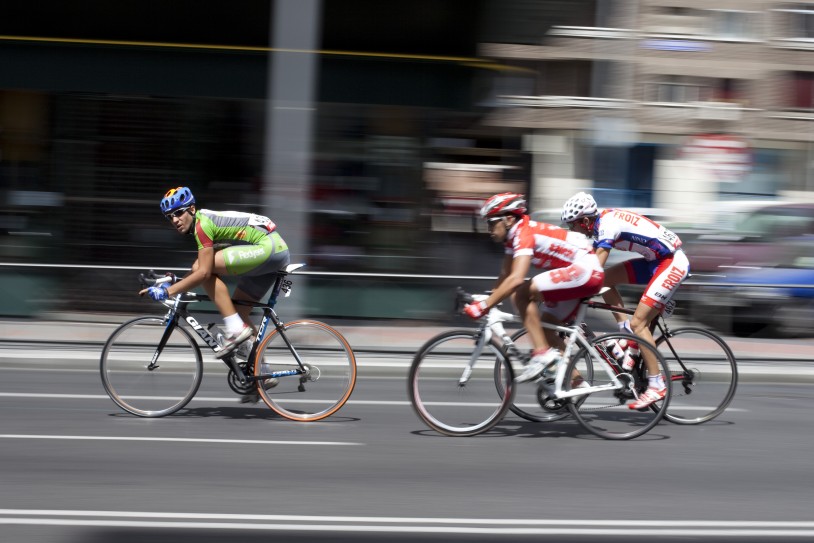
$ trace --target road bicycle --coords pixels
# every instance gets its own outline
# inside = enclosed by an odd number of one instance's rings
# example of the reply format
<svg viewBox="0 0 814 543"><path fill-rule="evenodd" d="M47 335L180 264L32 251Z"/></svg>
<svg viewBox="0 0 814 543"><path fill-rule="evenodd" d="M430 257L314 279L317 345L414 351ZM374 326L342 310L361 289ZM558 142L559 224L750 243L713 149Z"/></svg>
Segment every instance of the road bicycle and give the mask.
<svg viewBox="0 0 814 543"><path fill-rule="evenodd" d="M530 391L524 396L540 407L554 420L571 414L587 431L606 439L630 439L643 435L655 426L664 415L665 409L631 410L627 404L638 397L648 386L644 372L625 372L609 351L614 341L639 339L627 333L614 333L588 339L579 325L561 326L543 322L544 327L560 333L565 343L562 359L549 365L538 380L528 385L517 386L513 364L524 365L528 360L505 330L504 323L518 322L518 317L494 307L490 310L476 329L450 330L431 338L417 352L412 362L408 379L408 392L413 408L424 423L441 434L452 436L472 436L488 431L501 421L509 409L528 409L522 402L515 403L518 388ZM650 351L666 375L666 361L654 346L641 342L641 349ZM580 300L575 322L582 323L590 298ZM459 304L476 298L460 290L457 299ZM668 394L660 403L666 408L672 395Z"/></svg>
<svg viewBox="0 0 814 543"><path fill-rule="evenodd" d="M667 362L670 378L673 384L669 408L664 419L677 424L693 425L707 422L717 417L727 409L735 395L738 379L737 362L732 350L720 336L706 329L690 326L671 328L666 321L671 315L676 305L672 304L651 323L651 331L654 335L657 347ZM512 411L528 420L544 422L552 420L551 414L532 405L527 410L524 406L512 405ZM634 313L635 309L615 306L592 300L587 302L588 308L630 315ZM511 341L525 347L531 345L524 328L512 335ZM584 321L581 325L588 337L595 337L594 333ZM634 371L642 371L641 359L637 359ZM661 409L661 404L653 404L653 409Z"/></svg>
<svg viewBox="0 0 814 543"><path fill-rule="evenodd" d="M344 337L330 325L314 320L297 320L283 324L274 309L280 294L290 295L292 286L289 275L305 264L291 264L277 274L267 303L234 300L236 304L250 305L261 309L263 313L255 338L221 360L228 368L227 380L229 387L237 394L258 394L268 407L281 416L294 421L315 421L330 416L347 402L355 386L357 372L354 352ZM164 316L142 316L124 323L113 332L102 350L100 365L102 383L110 398L125 411L141 417L161 417L177 412L190 402L198 390L202 380L204 364L197 337L214 353L222 349L216 324L202 325L189 311L189 304L210 300L207 296L187 291L162 302L169 309ZM169 279L152 273L140 276L143 285L157 284Z"/></svg>

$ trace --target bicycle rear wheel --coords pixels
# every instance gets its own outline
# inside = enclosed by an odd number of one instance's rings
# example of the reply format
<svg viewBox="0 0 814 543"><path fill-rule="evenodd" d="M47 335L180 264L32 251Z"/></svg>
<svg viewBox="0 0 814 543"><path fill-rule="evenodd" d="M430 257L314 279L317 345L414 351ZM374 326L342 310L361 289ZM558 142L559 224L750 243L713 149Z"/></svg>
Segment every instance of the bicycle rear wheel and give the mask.
<svg viewBox="0 0 814 543"><path fill-rule="evenodd" d="M736 392L738 377L736 360L731 350L723 340L714 333L700 328L687 327L670 330L668 335L659 337L655 342L667 362L673 384L672 395L665 419L673 423L690 425L704 423L722 414L731 402Z"/></svg>
<svg viewBox="0 0 814 543"><path fill-rule="evenodd" d="M647 408L640 410L631 410L627 405L639 396L648 386L644 365L641 361L631 372L622 372L616 365L613 371L624 386L620 389L613 389L594 392L587 395L584 400L578 397L568 401L568 409L586 430L604 439L617 440L631 439L643 435L655 426L663 417L664 409L654 410ZM604 364L584 348L569 360L566 375L572 375L576 370L590 386L602 386L609 385L613 382ZM613 333L594 338L590 344L598 351L600 356L609 357L608 351L612 342L624 339L638 341L641 352L648 351L657 358L661 371L665 376L669 374L666 362L657 349L651 345L628 334L620 333ZM668 389L665 399L658 402L663 408L670 400L670 380L665 378L665 383ZM567 391L575 387L578 383L566 378L563 388Z"/></svg>
<svg viewBox="0 0 814 543"><path fill-rule="evenodd" d="M443 333L431 339L422 346L413 359L408 378L408 395L417 414L429 427L442 434L450 436L472 436L489 430L501 420L512 403L514 392L514 375L509 362L498 343L494 339L485 345L480 353L475 352L479 335L477 330L456 330ZM497 388L494 380L496 358L502 367L503 382Z"/></svg>
<svg viewBox="0 0 814 543"><path fill-rule="evenodd" d="M175 412L184 407L196 394L202 379L203 367L200 349L192 335L181 327L174 325L165 346L154 360L158 346L167 326L162 317L139 317L123 324L116 329L104 345L100 361L100 370L103 386L113 401L127 412L143 417L161 417ZM156 364L150 369L151 362Z"/></svg>
<svg viewBox="0 0 814 543"><path fill-rule="evenodd" d="M306 370L306 374L278 375L272 379L258 379L258 390L263 401L275 412L281 416L295 421L304 422L320 420L333 414L347 402L355 386L357 372L355 356L349 344L338 331L326 324L316 321L303 320L285 323L283 332L275 330L265 338L258 349L254 371L256 377L296 371L302 369L291 351L298 353Z"/></svg>
<svg viewBox="0 0 814 543"><path fill-rule="evenodd" d="M563 419L569 416L569 412L565 406L560 403L545 402L546 393L537 381L526 384L515 385L516 390L514 400L509 409L515 414L527 420L534 422L551 422ZM526 329L522 328L510 337L520 352L530 352L533 346L531 342ZM498 391L502 390L501 383L505 381L505 376L501 376L503 365L498 359L495 364L495 378ZM548 384L553 388L553 382Z"/></svg>

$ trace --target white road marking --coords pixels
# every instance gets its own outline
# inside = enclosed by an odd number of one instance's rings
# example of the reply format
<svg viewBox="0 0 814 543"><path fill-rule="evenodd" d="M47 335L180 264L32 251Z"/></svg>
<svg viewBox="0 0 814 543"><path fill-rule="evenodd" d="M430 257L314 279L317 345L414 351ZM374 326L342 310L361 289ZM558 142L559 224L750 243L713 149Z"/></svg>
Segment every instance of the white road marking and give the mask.
<svg viewBox="0 0 814 543"><path fill-rule="evenodd" d="M0 392L0 397L42 399L86 399L107 400L111 399L106 395L100 394L60 394L38 393L10 393ZM406 400L402 401L369 400L355 400L351 399L345 405L386 406L411 406L410 402ZM425 402L424 405L429 406L462 407L466 406L473 407L495 407L495 402ZM197 396L190 402L228 402L236 399L236 397L217 397ZM315 400L287 399L281 403L302 404L320 404L329 403L329 400ZM141 399L166 400L179 399L176 397L149 396L126 396L130 399ZM702 406L680 406L681 411L710 411L712 407ZM540 406L534 403L518 403L517 406L526 409L533 409ZM748 409L728 407L726 412L748 412Z"/></svg>
<svg viewBox="0 0 814 543"><path fill-rule="evenodd" d="M356 532L487 534L542 535L597 535L719 537L811 537L814 533L814 522L806 521L652 520L630 519L601 520L581 519L575 520L553 519L484 519L413 517L386 517L228 514L210 513L171 513L155 512L0 509L0 524L102 527L179 528L193 529L329 531Z"/></svg>
<svg viewBox="0 0 814 543"><path fill-rule="evenodd" d="M233 444L291 445L347 446L356 446L363 445L362 443L348 442L313 441L256 440L222 439L198 438L167 438L163 437L99 436L64 435L36 435L14 434L0 434L0 439L29 439L52 440L77 440L100 441L127 441L160 442L202 443Z"/></svg>

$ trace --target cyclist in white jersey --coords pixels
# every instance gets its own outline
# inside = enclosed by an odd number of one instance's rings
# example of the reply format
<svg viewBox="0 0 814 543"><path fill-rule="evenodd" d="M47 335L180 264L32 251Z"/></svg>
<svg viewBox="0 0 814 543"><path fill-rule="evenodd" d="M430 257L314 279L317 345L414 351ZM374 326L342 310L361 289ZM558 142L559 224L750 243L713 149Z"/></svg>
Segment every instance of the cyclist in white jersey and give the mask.
<svg viewBox="0 0 814 543"><path fill-rule="evenodd" d="M682 243L678 236L663 226L639 214L622 209L609 209L599 210L594 199L590 194L579 192L568 200L564 205L561 219L573 230L593 237L597 255L603 268L612 249L636 252L642 256L612 266L605 270L605 286L611 287L603 296L606 302L613 305L623 306L623 300L615 287L620 284L647 284L634 314L628 322L623 315L614 314L621 330L631 332L653 344L654 340L650 331L650 325L672 298L677 288L689 275L689 262L681 247ZM629 405L631 409L644 408L664 397L666 389L657 361L648 351L642 351L647 368L650 386L640 398Z"/></svg>
<svg viewBox="0 0 814 543"><path fill-rule="evenodd" d="M592 246L591 240L584 235L545 223L529 220L524 196L514 193L502 193L489 198L481 209L481 216L486 219L491 238L504 246L505 255L500 275L491 294L484 300L474 302L463 308L466 314L475 319L482 317L494 306L510 295L522 318L534 346L530 363L515 380L522 382L537 379L547 365L561 357L562 341L555 332L541 327L541 319L558 324L573 318L580 298L594 295L601 289L604 273ZM526 277L531 266L544 270L529 281Z"/></svg>

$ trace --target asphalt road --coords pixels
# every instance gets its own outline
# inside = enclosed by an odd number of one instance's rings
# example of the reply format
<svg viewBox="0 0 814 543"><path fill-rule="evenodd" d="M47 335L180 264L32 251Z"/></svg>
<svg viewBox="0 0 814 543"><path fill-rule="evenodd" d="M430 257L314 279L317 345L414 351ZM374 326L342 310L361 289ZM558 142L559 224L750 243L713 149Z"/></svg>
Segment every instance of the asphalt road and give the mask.
<svg viewBox="0 0 814 543"><path fill-rule="evenodd" d="M492 432L473 438L446 438L427 429L411 410L406 393L406 357L368 354L361 358L359 381L350 402L335 416L316 423L296 423L280 419L263 405L243 405L228 388L219 365L208 365L202 388L187 409L163 419L141 419L122 412L104 393L92 351L17 347L0 358L0 542L215 541L370 541L618 541L643 540L674 541L814 540L814 471L811 466L813 396L809 384L765 384L758 379L743 381L729 410L715 421L696 427L663 423L644 437L628 442L603 441L583 432L573 420L534 425L511 415ZM366 370L365 364L391 366L388 372Z"/></svg>

